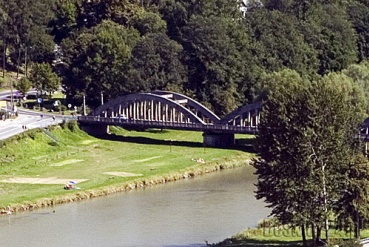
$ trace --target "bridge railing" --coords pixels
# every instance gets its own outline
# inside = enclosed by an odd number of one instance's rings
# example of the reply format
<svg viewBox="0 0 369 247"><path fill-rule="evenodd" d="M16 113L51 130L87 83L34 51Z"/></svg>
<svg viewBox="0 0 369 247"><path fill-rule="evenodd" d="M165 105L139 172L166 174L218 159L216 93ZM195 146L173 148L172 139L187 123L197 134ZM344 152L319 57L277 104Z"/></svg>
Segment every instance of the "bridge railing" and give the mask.
<svg viewBox="0 0 369 247"><path fill-rule="evenodd" d="M96 116L78 116L78 121L82 122L98 124L118 125L123 126L133 126L151 128L181 129L186 130L209 131L217 132L252 134L257 133L257 127L253 127L247 126L244 127L225 124L211 124L191 123L175 122L171 122L148 120L127 119L121 118L108 118Z"/></svg>

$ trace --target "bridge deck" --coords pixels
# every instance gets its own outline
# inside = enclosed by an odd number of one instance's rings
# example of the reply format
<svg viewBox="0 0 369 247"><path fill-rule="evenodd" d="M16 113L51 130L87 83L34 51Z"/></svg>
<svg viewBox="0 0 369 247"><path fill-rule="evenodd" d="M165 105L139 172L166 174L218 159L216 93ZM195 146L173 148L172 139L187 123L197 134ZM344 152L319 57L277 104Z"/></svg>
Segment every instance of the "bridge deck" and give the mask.
<svg viewBox="0 0 369 247"><path fill-rule="evenodd" d="M147 128L172 129L198 131L207 132L205 131L214 132L228 133L249 134L255 134L257 131L257 127L245 127L223 124L211 124L189 123L167 122L163 121L141 120L134 120L119 118L109 118L94 116L78 116L78 121L82 123L92 124L111 125L126 127Z"/></svg>

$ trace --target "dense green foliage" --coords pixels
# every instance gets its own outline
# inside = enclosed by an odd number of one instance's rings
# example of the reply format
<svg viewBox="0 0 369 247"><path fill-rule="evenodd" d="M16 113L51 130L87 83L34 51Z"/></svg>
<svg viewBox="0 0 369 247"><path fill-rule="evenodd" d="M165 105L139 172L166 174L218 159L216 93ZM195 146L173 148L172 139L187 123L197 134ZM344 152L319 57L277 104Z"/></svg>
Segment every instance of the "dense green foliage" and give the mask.
<svg viewBox="0 0 369 247"><path fill-rule="evenodd" d="M106 101L124 94L157 90L169 90L186 94L201 102L219 115L225 115L239 106L261 99L265 100L257 147L259 158L255 162L259 179L257 197L266 199L273 209L272 213L281 221L297 226L309 224L320 229L332 214L345 221L359 222L359 218L368 218L368 187L367 176L369 169L360 153L360 146L354 138L359 125L369 111L365 102L369 99L369 44L369 2L361 0L338 1L316 0L250 0L246 3L236 0L0 0L0 42L2 49L1 64L3 69L24 72L25 76L18 84L20 92L26 92L30 82L39 90L53 92L61 83L69 101L75 105L81 104L84 95L90 108L99 105L101 93ZM28 79L27 67L31 68Z"/></svg>
<svg viewBox="0 0 369 247"><path fill-rule="evenodd" d="M366 159L360 155L362 147L356 138L357 131L366 114L366 99L363 91L357 83L342 73L332 73L309 81L289 69L264 76L263 80L267 93L264 100L256 147L258 158L253 162L258 176L257 191L257 198L264 198L272 210L272 215L276 216L282 224L290 224L294 226L311 225L313 229L328 227L327 221L330 217L337 216L345 222L358 222L360 217L368 217L369 188L369 166ZM320 237L318 231L313 237Z"/></svg>
<svg viewBox="0 0 369 247"><path fill-rule="evenodd" d="M46 63L38 63L33 66L32 72L30 76L30 80L32 84L33 87L39 91L44 91L48 92L50 97L53 92L58 90L58 89L60 85L60 80L56 73L52 71L50 64Z"/></svg>
<svg viewBox="0 0 369 247"><path fill-rule="evenodd" d="M218 115L223 115L239 106L255 101L261 90L262 74L280 71L287 68L295 70L305 77L312 77L345 70L350 77L357 69L351 65L369 58L369 2L360 0L344 1L284 1L266 0L257 1L221 0L195 1L183 0L38 0L0 0L0 27L2 31L0 37L2 48L1 65L9 69L27 72L28 63L50 63L60 77L68 99L80 104L84 94L90 107L98 105L100 93L107 100L123 94L156 90L173 90L193 97L215 111ZM355 76L361 86L367 82ZM365 63L359 73L368 71ZM55 49L55 43L61 47Z"/></svg>

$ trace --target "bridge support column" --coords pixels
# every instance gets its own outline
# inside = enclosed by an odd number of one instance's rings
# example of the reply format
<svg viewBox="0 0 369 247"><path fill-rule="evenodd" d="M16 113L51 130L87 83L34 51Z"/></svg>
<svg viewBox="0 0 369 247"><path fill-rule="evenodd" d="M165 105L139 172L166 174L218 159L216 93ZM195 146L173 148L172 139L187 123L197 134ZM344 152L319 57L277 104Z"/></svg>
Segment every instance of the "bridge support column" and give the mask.
<svg viewBox="0 0 369 247"><path fill-rule="evenodd" d="M204 132L203 135L203 142L205 146L214 147L229 147L234 145L235 143L235 135L231 133L218 133L208 132Z"/></svg>
<svg viewBox="0 0 369 247"><path fill-rule="evenodd" d="M80 125L81 129L90 135L94 136L98 136L105 135L109 133L109 125L104 125L98 124L100 125Z"/></svg>

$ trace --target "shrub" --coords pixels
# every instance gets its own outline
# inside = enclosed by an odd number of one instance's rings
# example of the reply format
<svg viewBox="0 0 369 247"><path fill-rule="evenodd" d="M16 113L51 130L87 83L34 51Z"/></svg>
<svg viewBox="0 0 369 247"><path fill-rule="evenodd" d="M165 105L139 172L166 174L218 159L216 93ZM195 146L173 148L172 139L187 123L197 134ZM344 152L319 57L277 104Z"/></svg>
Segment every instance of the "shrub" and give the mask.
<svg viewBox="0 0 369 247"><path fill-rule="evenodd" d="M335 239L330 239L329 242L329 247L333 247L333 246L337 245L341 247L361 247L362 245L355 240L349 239L345 239L337 238Z"/></svg>
<svg viewBox="0 0 369 247"><path fill-rule="evenodd" d="M36 136L36 133L33 131L29 131L28 134L29 137L34 140Z"/></svg>
<svg viewBox="0 0 369 247"><path fill-rule="evenodd" d="M58 146L59 144L55 141L51 141L47 143L51 146Z"/></svg>
<svg viewBox="0 0 369 247"><path fill-rule="evenodd" d="M68 129L73 132L77 130L78 129L78 125L77 121L69 121L67 127L68 125Z"/></svg>

